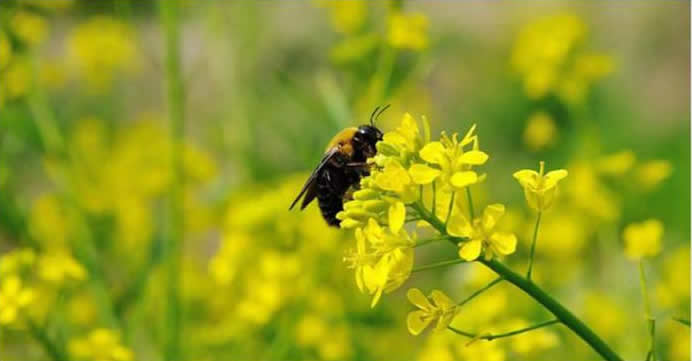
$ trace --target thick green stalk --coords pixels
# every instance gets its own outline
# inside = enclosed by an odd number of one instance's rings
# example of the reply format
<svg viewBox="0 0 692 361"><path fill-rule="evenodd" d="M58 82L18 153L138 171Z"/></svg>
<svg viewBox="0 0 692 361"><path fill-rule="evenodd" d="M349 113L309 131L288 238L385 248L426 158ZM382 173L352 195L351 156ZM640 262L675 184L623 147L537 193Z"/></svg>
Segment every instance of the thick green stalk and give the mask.
<svg viewBox="0 0 692 361"><path fill-rule="evenodd" d="M178 0L159 0L159 7L160 17L165 43L165 67L166 91L171 137L171 164L172 176L170 188L169 219L169 230L167 247L164 253L166 258L167 290L167 302L165 315L165 323L164 360L176 360L180 358L181 313L180 286L181 251L184 233L183 224L183 189L184 183L182 165L182 147L184 127L184 90L181 73L180 56L179 7Z"/></svg>
<svg viewBox="0 0 692 361"><path fill-rule="evenodd" d="M607 344L586 325L568 310L539 287L529 280L516 273L495 259L487 260L479 257L479 261L491 269L505 280L511 283L526 293L542 305L589 345L604 359L610 361L618 361L623 360ZM431 224L441 235L446 235L446 226L437 217L433 217L420 203L413 204L413 206L424 220ZM450 236L450 241L456 244L458 240Z"/></svg>
<svg viewBox="0 0 692 361"><path fill-rule="evenodd" d="M532 241L530 251L529 266L528 264L527 279L531 280L534 259L535 249L538 233L540 223L541 219L542 213L540 210L537 215L537 217L534 229Z"/></svg>
<svg viewBox="0 0 692 361"><path fill-rule="evenodd" d="M496 334L475 334L465 331L460 330L453 327L447 327L452 331L458 334L474 339L481 339L491 341L495 339L504 338L509 337L552 325L560 322L558 319L554 319L548 321L542 322L535 325L504 333Z"/></svg>
<svg viewBox="0 0 692 361"><path fill-rule="evenodd" d="M30 333L42 347L43 349L50 358L55 361L69 361L69 357L63 350L63 349L50 339L43 328L35 324L33 320L26 318L26 323L29 329Z"/></svg>
<svg viewBox="0 0 692 361"><path fill-rule="evenodd" d="M479 261L533 298L542 305L564 324L594 349L604 360L613 361L618 361L623 360L608 345L585 324L578 318L557 301L532 282L516 273L498 261L493 259L488 261L482 259Z"/></svg>

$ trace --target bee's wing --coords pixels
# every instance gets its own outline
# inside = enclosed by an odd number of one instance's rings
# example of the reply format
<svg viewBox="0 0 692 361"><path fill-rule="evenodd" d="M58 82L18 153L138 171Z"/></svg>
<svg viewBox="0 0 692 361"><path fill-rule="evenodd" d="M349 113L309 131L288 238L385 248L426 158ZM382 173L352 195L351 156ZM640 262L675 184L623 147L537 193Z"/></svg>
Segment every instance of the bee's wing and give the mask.
<svg viewBox="0 0 692 361"><path fill-rule="evenodd" d="M339 149L338 147L334 147L327 152L323 157L319 164L313 171L309 178L308 178L299 194L289 207L289 210L291 210L304 194L305 196L301 205L301 210L305 208L316 196L317 192L316 185L317 177L321 169L337 154Z"/></svg>

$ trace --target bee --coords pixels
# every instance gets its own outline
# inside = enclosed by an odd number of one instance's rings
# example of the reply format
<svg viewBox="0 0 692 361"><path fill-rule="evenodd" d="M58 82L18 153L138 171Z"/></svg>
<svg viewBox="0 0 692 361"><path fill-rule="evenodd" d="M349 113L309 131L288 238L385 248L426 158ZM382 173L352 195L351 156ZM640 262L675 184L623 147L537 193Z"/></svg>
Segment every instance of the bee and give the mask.
<svg viewBox="0 0 692 361"><path fill-rule="evenodd" d="M337 213L343 210L343 202L350 199L350 190L358 187L361 178L369 175L369 166L366 160L376 154L376 143L383 139L383 134L375 125L375 121L390 105L386 105L382 108L376 107L370 117L370 124L347 128L338 133L329 143L321 160L305 183L302 189L289 208L290 211L303 196L303 200L300 209L302 210L316 198L322 215L328 225L338 227L341 221L336 218Z"/></svg>

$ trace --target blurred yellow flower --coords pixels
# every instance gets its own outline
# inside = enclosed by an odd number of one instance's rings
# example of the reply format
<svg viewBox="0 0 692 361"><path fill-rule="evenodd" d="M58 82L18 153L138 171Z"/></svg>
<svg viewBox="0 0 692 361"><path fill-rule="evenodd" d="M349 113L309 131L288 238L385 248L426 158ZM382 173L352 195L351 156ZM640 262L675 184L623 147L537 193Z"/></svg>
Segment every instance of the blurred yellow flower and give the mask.
<svg viewBox="0 0 692 361"><path fill-rule="evenodd" d="M450 139L443 131L440 141L427 143L419 152L420 157L425 161L440 168L439 169L423 165L412 167L411 172L415 180L419 182L430 182L439 176L444 189L450 189L458 190L481 181L484 177L477 174L472 167L484 164L490 158L486 153L479 150L478 137L474 134L475 128L474 124L461 141L457 140L458 134L454 133ZM463 149L471 145L471 149Z"/></svg>
<svg viewBox="0 0 692 361"><path fill-rule="evenodd" d="M671 175L673 168L670 162L665 160L652 160L654 161L649 161L642 164L637 167L635 176L639 184L646 189L651 189L657 186Z"/></svg>
<svg viewBox="0 0 692 361"><path fill-rule="evenodd" d="M532 99L538 99L554 93L563 101L569 104L579 104L584 100L588 90L591 85L613 71L614 63L611 57L603 54L585 53L580 49L587 33L587 25L578 17L571 14L560 14L541 18L524 26L517 37L511 54L511 64L515 71L522 76L524 90L527 96Z"/></svg>
<svg viewBox="0 0 692 361"><path fill-rule="evenodd" d="M512 233L497 231L495 229L500 218L504 215L505 209L504 205L500 204L491 204L485 208L481 217L475 219L471 222L460 212L455 213L451 216L447 225L447 233L453 236L467 238L470 240L459 243L459 257L468 261L472 261L478 258L485 249L485 259L490 259L497 255L508 255L515 252L517 240L516 236Z"/></svg>
<svg viewBox="0 0 692 361"><path fill-rule="evenodd" d="M5 32L0 29L0 71L4 68L9 64L12 57L12 49L11 44Z"/></svg>
<svg viewBox="0 0 692 361"><path fill-rule="evenodd" d="M46 38L47 28L46 20L40 15L24 10L20 10L15 12L10 21L10 26L14 34L23 42L30 46L34 46L39 44Z"/></svg>
<svg viewBox="0 0 692 361"><path fill-rule="evenodd" d="M558 182L567 176L568 172L562 169L551 171L544 175L544 161L540 162L539 172L526 169L515 172L513 176L520 184L524 188L525 197L530 207L540 212L547 210L552 206L556 196Z"/></svg>
<svg viewBox="0 0 692 361"><path fill-rule="evenodd" d="M633 167L636 160L636 156L632 150L625 150L601 157L598 161L598 170L602 173L614 176L622 175L627 172Z"/></svg>
<svg viewBox="0 0 692 361"><path fill-rule="evenodd" d="M84 267L68 254L64 251L55 251L48 254L43 254L39 256L38 263L38 274L41 279L59 284L69 280L80 281L86 279L87 273Z"/></svg>
<svg viewBox="0 0 692 361"><path fill-rule="evenodd" d="M420 309L410 312L407 317L407 326L410 333L414 335L418 335L432 322L436 320L435 331L440 331L447 328L457 314L457 304L445 294L438 290L433 290L429 297L424 296L422 292L416 288L408 289L407 297L412 304Z"/></svg>
<svg viewBox="0 0 692 361"><path fill-rule="evenodd" d="M337 0L322 0L317 3L328 8L329 8L330 18L332 25L336 31L347 34L351 34L356 32L360 29L367 18L368 6L368 2L365 0L351 0L347 1Z"/></svg>
<svg viewBox="0 0 692 361"><path fill-rule="evenodd" d="M421 50L427 47L428 41L427 33L428 23L428 19L424 14L418 13L405 14L401 13L396 13L390 16L389 21L388 40L392 47L415 50Z"/></svg>
<svg viewBox="0 0 692 361"><path fill-rule="evenodd" d="M134 69L136 65L137 50L133 39L136 39L130 26L115 19L103 16L96 16L74 27L67 40L68 57L78 71L82 73L91 87L96 90L102 90L109 86L115 74L122 71L129 71Z"/></svg>
<svg viewBox="0 0 692 361"><path fill-rule="evenodd" d="M34 265L36 258L35 252L30 248L18 248L3 254L0 258L0 277L4 277L11 274L18 274L30 268Z"/></svg>
<svg viewBox="0 0 692 361"><path fill-rule="evenodd" d="M99 328L92 331L86 336L82 338L77 338L70 340L68 347L70 353L78 360L111 361L130 361L134 359L132 351L121 344L120 338L115 331L103 328Z"/></svg>
<svg viewBox="0 0 692 361"><path fill-rule="evenodd" d="M296 336L298 344L302 346L313 346L318 344L325 339L325 336L328 332L328 325L326 325L323 319L317 315L313 314L307 314L297 323L296 330Z"/></svg>
<svg viewBox="0 0 692 361"><path fill-rule="evenodd" d="M32 236L41 243L44 247L65 249L71 232L71 226L67 212L57 195L50 193L46 193L37 197L32 203L29 221L29 228Z"/></svg>
<svg viewBox="0 0 692 361"><path fill-rule="evenodd" d="M661 239L663 235L664 229L663 223L656 219L650 219L639 223L633 223L626 226L623 232L623 237L625 244L625 253L628 258L632 260L639 260L644 257L649 257L657 255L661 250Z"/></svg>
<svg viewBox="0 0 692 361"><path fill-rule="evenodd" d="M15 56L12 59L11 63L6 67L1 76L4 78L1 85L3 89L2 93L10 100L21 97L27 94L31 88L32 84L32 75L30 66L26 60Z"/></svg>
<svg viewBox="0 0 692 361"><path fill-rule="evenodd" d="M23 287L22 282L18 276L14 275L3 277L3 279L0 283L0 304L0 325L7 325L16 321L21 311L32 303L34 299L34 291L30 288Z"/></svg>
<svg viewBox="0 0 692 361"><path fill-rule="evenodd" d="M525 145L531 150L536 151L543 149L551 145L556 141L557 133L557 128L554 121L550 115L544 112L536 112L530 116L523 134L523 140Z"/></svg>

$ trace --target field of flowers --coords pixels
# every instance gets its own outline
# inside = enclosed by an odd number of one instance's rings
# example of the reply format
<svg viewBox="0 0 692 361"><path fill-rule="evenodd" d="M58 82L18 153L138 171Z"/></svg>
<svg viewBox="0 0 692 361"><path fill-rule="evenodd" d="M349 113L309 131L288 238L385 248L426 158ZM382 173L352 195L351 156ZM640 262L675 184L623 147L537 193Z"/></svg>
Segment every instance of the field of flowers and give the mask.
<svg viewBox="0 0 692 361"><path fill-rule="evenodd" d="M416 360L420 361L599 360L690 360L690 3L685 1L549 1L521 2L381 0L247 1L175 0L0 0L0 361ZM392 104L375 122L385 134L369 164L370 174L348 193L338 227L327 227L315 203L302 211L288 209L333 136L344 128L367 123L374 108Z"/></svg>

